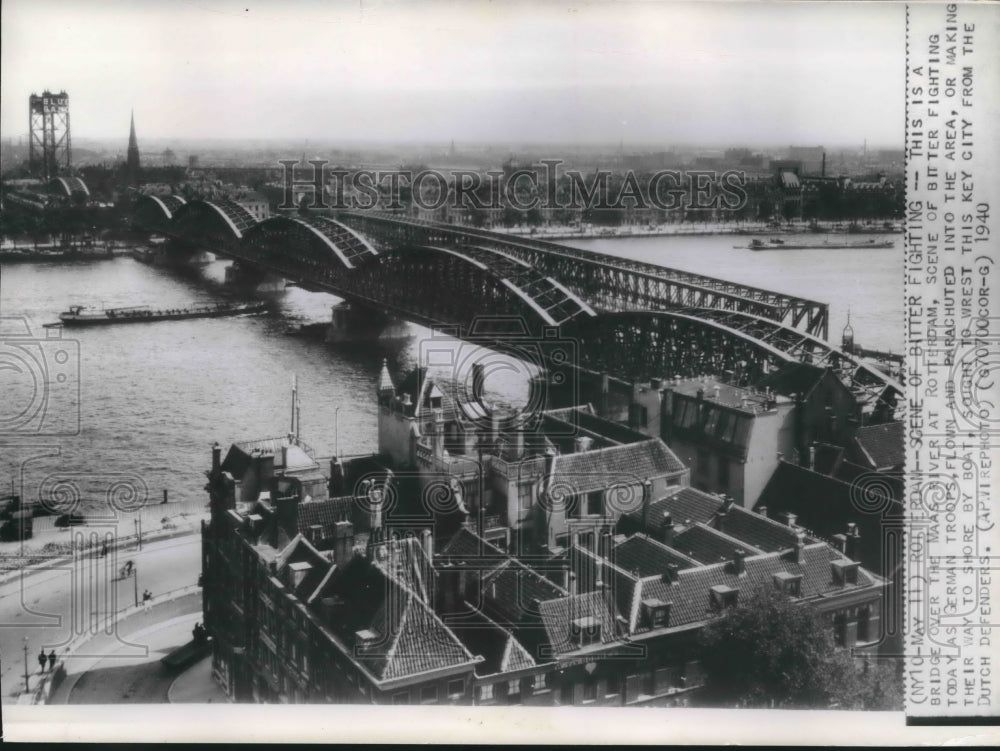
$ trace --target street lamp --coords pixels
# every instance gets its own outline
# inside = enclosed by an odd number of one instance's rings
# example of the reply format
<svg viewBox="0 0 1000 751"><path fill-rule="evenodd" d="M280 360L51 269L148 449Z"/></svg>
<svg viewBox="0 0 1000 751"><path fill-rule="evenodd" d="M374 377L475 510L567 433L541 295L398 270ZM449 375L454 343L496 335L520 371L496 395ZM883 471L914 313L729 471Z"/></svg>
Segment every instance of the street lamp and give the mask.
<svg viewBox="0 0 1000 751"><path fill-rule="evenodd" d="M29 683L28 660L28 637L24 635L23 640L24 666L25 694L30 692Z"/></svg>

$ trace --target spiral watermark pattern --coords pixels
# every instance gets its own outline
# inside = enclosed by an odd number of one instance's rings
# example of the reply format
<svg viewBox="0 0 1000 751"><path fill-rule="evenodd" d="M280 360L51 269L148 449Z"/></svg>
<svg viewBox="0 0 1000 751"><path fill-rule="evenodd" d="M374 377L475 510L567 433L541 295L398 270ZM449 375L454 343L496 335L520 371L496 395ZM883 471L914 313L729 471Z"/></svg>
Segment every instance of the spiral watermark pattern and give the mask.
<svg viewBox="0 0 1000 751"><path fill-rule="evenodd" d="M67 477L49 476L43 480L38 492L38 505L48 513L59 515L78 513L82 500L81 488L78 482Z"/></svg>
<svg viewBox="0 0 1000 751"><path fill-rule="evenodd" d="M147 505L149 498L148 488L144 480L136 475L114 480L106 492L106 500L109 507L123 513L132 513L140 510Z"/></svg>
<svg viewBox="0 0 1000 751"><path fill-rule="evenodd" d="M852 507L862 514L880 515L886 512L897 493L897 489L893 482L894 476L876 472L871 472L860 475L850 483L850 500Z"/></svg>

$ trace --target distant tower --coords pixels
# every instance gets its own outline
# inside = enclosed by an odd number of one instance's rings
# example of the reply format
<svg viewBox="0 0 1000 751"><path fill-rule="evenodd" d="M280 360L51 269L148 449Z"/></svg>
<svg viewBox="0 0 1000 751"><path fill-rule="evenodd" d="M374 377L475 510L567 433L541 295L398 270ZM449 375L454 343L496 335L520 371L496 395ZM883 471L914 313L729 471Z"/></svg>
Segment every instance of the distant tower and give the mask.
<svg viewBox="0 0 1000 751"><path fill-rule="evenodd" d="M128 182L134 185L138 185L140 172L140 158L136 135L134 120L134 110L131 116L130 132L126 163L126 169Z"/></svg>
<svg viewBox="0 0 1000 751"><path fill-rule="evenodd" d="M854 350L854 331L850 323L850 310L848 310L847 323L842 334L842 349L851 354Z"/></svg>
<svg viewBox="0 0 1000 751"><path fill-rule="evenodd" d="M68 173L71 168L71 143L68 96L64 90L56 95L46 90L41 96L33 94L29 96L29 168L33 173L46 179L51 179L61 173Z"/></svg>

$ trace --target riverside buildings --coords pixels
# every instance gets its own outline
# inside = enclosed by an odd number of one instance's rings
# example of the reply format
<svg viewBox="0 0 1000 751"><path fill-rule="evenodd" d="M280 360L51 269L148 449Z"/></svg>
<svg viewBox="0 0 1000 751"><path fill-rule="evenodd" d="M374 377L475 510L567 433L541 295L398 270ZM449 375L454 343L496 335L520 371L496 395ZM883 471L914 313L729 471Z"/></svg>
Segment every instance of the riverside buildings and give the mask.
<svg viewBox="0 0 1000 751"><path fill-rule="evenodd" d="M856 529L830 545L797 528L794 518L780 522L692 486L689 471L662 440L599 418L587 407L542 412L536 419L484 407L474 379L473 394L420 370L396 386L385 369L378 385L380 453L348 460L321 459L296 435L235 443L224 453L215 446L208 481L212 519L203 527L204 617L214 642L213 674L235 701L407 704L660 705L695 703L700 680L698 633L706 623L759 587L772 587L824 614L838 645L871 646L879 640L883 581L853 560L859 541Z"/></svg>

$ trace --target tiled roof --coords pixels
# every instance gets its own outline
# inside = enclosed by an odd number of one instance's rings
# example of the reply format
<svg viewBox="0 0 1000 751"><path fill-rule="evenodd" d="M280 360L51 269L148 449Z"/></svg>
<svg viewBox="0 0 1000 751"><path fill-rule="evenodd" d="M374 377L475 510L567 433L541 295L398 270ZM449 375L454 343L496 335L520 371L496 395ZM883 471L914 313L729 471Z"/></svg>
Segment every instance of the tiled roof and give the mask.
<svg viewBox="0 0 1000 751"><path fill-rule="evenodd" d="M352 515L355 507L356 499L352 496L348 496L315 501L299 502L297 512L297 524L299 532L304 532L314 525L320 525L325 528L331 526L337 522L352 521Z"/></svg>
<svg viewBox="0 0 1000 751"><path fill-rule="evenodd" d="M454 634L416 593L401 580L360 555L338 567L324 586L324 595L339 597L343 605L327 623L348 646L350 654L380 680L387 680L473 662L474 658ZM372 632L375 640L371 646L356 648L355 634L362 631Z"/></svg>
<svg viewBox="0 0 1000 751"><path fill-rule="evenodd" d="M657 530L665 512L670 512L674 524L708 523L725 502L719 497L685 485L667 489L669 494L649 505L648 516L651 525L656 525ZM642 527L643 511L639 509L626 514L636 526Z"/></svg>
<svg viewBox="0 0 1000 751"><path fill-rule="evenodd" d="M571 625L573 621L583 618L593 618L601 626L600 643L616 642L616 615L604 592L589 592L589 593L565 597L540 603L539 608L548 643L556 655L574 651L580 647L572 642Z"/></svg>
<svg viewBox="0 0 1000 751"><path fill-rule="evenodd" d="M765 552L755 548L740 540L722 533L704 524L700 523L692 526L674 538L671 545L702 564L713 564L725 560L731 560L735 551L740 548L750 554L759 554Z"/></svg>
<svg viewBox="0 0 1000 751"><path fill-rule="evenodd" d="M796 530L784 524L759 515L734 505L729 511L721 527L721 531L767 553L790 549L797 544L798 538Z"/></svg>
<svg viewBox="0 0 1000 751"><path fill-rule="evenodd" d="M873 585L875 581L865 570L858 570L858 584L839 584L834 581L831 562L842 558L841 554L824 543L815 543L804 547L800 564L790 560L787 555L772 553L750 557L745 560L745 573L737 576L727 562L679 571L676 583L671 584L660 579L647 579L642 581L642 598L653 597L672 604L668 627L679 626L705 620L711 613L710 588L717 585L724 585L738 589L742 592L750 592L762 587L773 587L773 575L780 572L802 575L800 596L805 598Z"/></svg>
<svg viewBox="0 0 1000 751"><path fill-rule="evenodd" d="M669 547L642 534L637 534L616 545L613 554L613 563L627 571L635 571L641 576L657 575L665 573L669 564L674 564L681 568L687 568L698 565L698 561L683 554L677 549Z"/></svg>
<svg viewBox="0 0 1000 751"><path fill-rule="evenodd" d="M470 607L469 613L462 616L451 628L470 652L483 658L475 670L478 675L483 676L522 669L536 664L530 653L508 630L503 628L483 613Z"/></svg>
<svg viewBox="0 0 1000 751"><path fill-rule="evenodd" d="M439 552L440 556L453 559L470 560L485 556L494 557L508 557L506 553L477 535L466 527L460 527Z"/></svg>
<svg viewBox="0 0 1000 751"><path fill-rule="evenodd" d="M649 439L641 442L557 456L553 462L552 483L573 494L586 493L605 489L610 481L614 483L626 483L640 482L682 471L686 468L661 439Z"/></svg>
<svg viewBox="0 0 1000 751"><path fill-rule="evenodd" d="M905 462L904 437L903 423L899 421L861 427L857 429L854 439L860 449L869 460L875 469L888 469L900 466Z"/></svg>
<svg viewBox="0 0 1000 751"><path fill-rule="evenodd" d="M486 609L505 627L513 627L538 617L538 602L564 596L568 593L561 587L552 582L514 558L510 558L508 562L498 567L484 576L482 582L482 595Z"/></svg>

